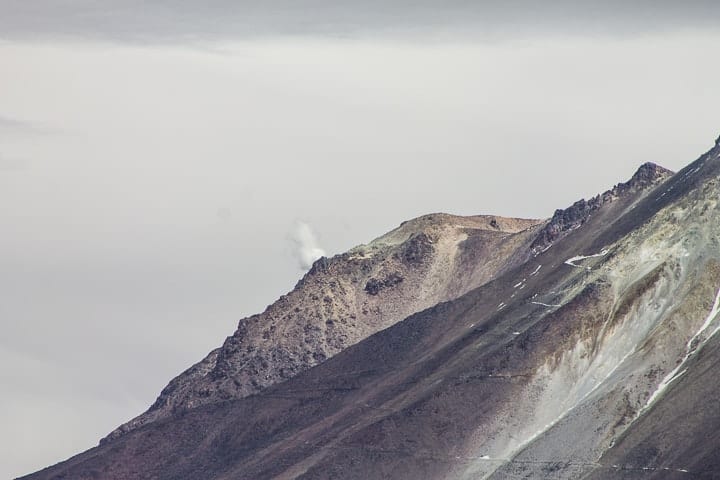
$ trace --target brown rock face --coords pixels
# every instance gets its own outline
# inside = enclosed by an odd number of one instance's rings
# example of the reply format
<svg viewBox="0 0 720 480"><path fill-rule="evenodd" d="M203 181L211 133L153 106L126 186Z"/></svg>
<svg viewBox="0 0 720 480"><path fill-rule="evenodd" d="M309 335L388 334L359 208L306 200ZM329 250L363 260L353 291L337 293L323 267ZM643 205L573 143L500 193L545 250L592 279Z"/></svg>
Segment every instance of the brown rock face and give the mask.
<svg viewBox="0 0 720 480"><path fill-rule="evenodd" d="M444 301L451 300L485 283L528 257L527 245L534 237L541 221L485 216L463 217L444 214L431 214L404 223L396 229L366 245L361 245L344 254L318 260L290 293L282 297L264 312L241 320L235 333L204 359L171 381L148 411L112 432L108 438L114 438L143 424L203 405L251 395L269 386L286 380L331 357L344 349L414 313Z"/></svg>

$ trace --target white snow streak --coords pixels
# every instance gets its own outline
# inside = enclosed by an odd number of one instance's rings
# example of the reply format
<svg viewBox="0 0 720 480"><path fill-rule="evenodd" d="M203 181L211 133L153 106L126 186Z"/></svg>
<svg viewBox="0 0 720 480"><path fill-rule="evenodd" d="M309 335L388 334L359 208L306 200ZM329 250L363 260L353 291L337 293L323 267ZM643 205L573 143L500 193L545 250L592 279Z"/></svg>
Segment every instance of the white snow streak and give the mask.
<svg viewBox="0 0 720 480"><path fill-rule="evenodd" d="M560 307L563 305L559 304L548 304L541 302L533 301L530 303L547 307Z"/></svg>
<svg viewBox="0 0 720 480"><path fill-rule="evenodd" d="M583 268L580 266L575 264L574 262L584 260L589 258L593 258L605 256L610 250L604 249L600 253L586 256L579 255L571 258L565 261L564 263L571 266L576 267Z"/></svg>
<svg viewBox="0 0 720 480"><path fill-rule="evenodd" d="M671 383L682 376L687 370L687 368L683 368L686 362L696 353L720 330L720 326L717 326L708 336L699 341L701 335L705 332L716 318L720 312L720 288L715 297L713 306L708 316L703 324L688 342L686 346L686 353L683 359L661 382L658 387L649 398L644 406L638 413L637 417L641 416L663 393Z"/></svg>
<svg viewBox="0 0 720 480"><path fill-rule="evenodd" d="M696 173L701 169L702 165L701 165L692 170L687 172L684 176L684 178L686 178Z"/></svg>

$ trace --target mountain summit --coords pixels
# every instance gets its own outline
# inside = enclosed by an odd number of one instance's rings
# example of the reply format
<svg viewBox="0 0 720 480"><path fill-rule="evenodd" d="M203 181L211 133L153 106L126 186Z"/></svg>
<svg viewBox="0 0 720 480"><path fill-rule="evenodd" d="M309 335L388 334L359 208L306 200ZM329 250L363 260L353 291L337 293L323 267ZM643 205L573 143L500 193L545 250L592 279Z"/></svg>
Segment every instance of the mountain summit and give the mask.
<svg viewBox="0 0 720 480"><path fill-rule="evenodd" d="M460 479L641 479L720 478L720 419L717 408L720 390L714 369L720 359L720 176L720 143L676 174L650 163L641 166L630 180L588 200L581 200L542 221L485 216L460 217L437 213L406 222L382 237L332 258L320 258L289 293L258 315L243 319L221 347L170 382L147 412L117 429L96 447L26 479Z"/></svg>

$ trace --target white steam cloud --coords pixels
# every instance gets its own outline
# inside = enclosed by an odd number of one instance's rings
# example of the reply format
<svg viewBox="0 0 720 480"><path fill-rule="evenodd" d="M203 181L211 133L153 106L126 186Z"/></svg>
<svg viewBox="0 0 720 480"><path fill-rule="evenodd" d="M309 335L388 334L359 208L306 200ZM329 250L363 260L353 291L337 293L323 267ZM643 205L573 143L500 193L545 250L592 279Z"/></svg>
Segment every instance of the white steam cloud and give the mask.
<svg viewBox="0 0 720 480"><path fill-rule="evenodd" d="M321 257L326 255L324 250L318 244L317 239L311 227L307 223L301 222L297 222L292 233L292 240L295 245L295 249L294 254L300 266L304 270L309 269L315 261Z"/></svg>

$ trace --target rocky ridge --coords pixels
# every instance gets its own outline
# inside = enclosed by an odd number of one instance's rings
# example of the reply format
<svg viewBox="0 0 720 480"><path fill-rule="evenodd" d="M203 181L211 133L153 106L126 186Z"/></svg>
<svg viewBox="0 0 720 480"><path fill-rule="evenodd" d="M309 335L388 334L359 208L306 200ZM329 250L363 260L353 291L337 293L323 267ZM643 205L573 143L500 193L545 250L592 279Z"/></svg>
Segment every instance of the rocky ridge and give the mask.
<svg viewBox="0 0 720 480"><path fill-rule="evenodd" d="M199 406L254 394L273 384L284 381L329 358L346 348L414 313L441 302L451 300L492 279L499 273L526 259L524 252L542 221L488 216L463 217L438 213L423 216L403 223L397 228L365 245L361 245L343 254L317 260L289 294L284 295L262 313L240 320L236 331L221 347L211 352L201 361L171 381L148 411L113 431L105 440L112 439L144 424Z"/></svg>
<svg viewBox="0 0 720 480"><path fill-rule="evenodd" d="M290 378L330 358L339 352L415 313L442 302L453 300L523 263L582 225L604 206L643 194L673 173L650 162L642 165L630 179L587 201L581 200L564 210L557 210L549 221L486 216L463 217L440 213L426 215L403 223L397 228L365 245L360 245L343 254L317 260L292 291L267 308L263 313L240 320L237 330L222 345L169 383L148 411L122 425L108 435L102 442L116 438L147 423L207 404L245 397Z"/></svg>
<svg viewBox="0 0 720 480"><path fill-rule="evenodd" d="M634 175L626 182L617 184L611 189L588 200L582 199L565 209L559 209L555 211L553 216L534 241L531 247L534 252L538 253L548 248L555 242L573 230L583 225L590 217L596 211L606 204L631 193L645 190L654 186L671 176L674 172L649 162L640 166Z"/></svg>

